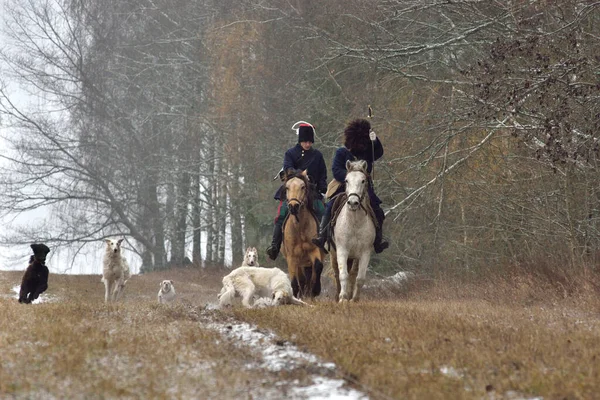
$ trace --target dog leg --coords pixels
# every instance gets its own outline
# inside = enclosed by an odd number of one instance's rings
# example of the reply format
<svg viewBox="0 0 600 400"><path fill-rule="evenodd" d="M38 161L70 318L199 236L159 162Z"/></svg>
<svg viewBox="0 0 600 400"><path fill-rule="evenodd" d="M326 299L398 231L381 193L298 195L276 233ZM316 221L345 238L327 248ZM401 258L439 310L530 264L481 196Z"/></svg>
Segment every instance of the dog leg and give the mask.
<svg viewBox="0 0 600 400"><path fill-rule="evenodd" d="M104 279L105 291L105 303L107 303L111 300L110 295L111 297L111 284L110 280L106 279Z"/></svg>
<svg viewBox="0 0 600 400"><path fill-rule="evenodd" d="M238 289L242 298L242 303L246 308L252 308L252 304L249 303L252 299L255 292L255 286L250 277L247 276L242 278L238 281Z"/></svg>
<svg viewBox="0 0 600 400"><path fill-rule="evenodd" d="M219 305L221 308L232 305L234 297L235 297L235 288L232 286L228 287L224 287L218 297L219 301Z"/></svg>

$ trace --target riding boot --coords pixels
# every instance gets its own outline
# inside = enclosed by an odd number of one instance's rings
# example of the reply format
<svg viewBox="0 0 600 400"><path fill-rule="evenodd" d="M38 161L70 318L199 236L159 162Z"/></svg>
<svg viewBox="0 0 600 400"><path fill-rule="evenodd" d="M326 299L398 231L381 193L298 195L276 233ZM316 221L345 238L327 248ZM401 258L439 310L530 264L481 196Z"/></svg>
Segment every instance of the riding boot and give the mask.
<svg viewBox="0 0 600 400"><path fill-rule="evenodd" d="M382 234L383 226L383 222L385 218L385 215L383 211L380 207L376 207L378 208L374 209L375 215L378 222L378 226L376 228L376 233L374 243L374 249L375 253L379 254L389 247L389 242L383 239L383 232Z"/></svg>
<svg viewBox="0 0 600 400"><path fill-rule="evenodd" d="M331 219L331 207L327 207L324 214L319 227L318 237L312 239L312 243L321 248L326 254L328 253L324 246L327 241L328 237L329 224Z"/></svg>
<svg viewBox="0 0 600 400"><path fill-rule="evenodd" d="M267 248L266 252L271 260L275 260L279 254L280 248L282 241L282 225L279 221L274 224L273 236L271 245Z"/></svg>

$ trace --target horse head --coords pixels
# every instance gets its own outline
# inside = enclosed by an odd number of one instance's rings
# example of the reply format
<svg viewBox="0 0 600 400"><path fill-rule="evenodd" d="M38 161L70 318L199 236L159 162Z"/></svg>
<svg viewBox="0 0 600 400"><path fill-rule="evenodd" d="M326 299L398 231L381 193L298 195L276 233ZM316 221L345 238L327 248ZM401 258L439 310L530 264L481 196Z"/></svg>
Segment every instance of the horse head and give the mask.
<svg viewBox="0 0 600 400"><path fill-rule="evenodd" d="M291 214L298 218L298 213L301 207L306 205L310 208L312 205L310 201L311 199L309 192L310 188L307 172L306 170L300 172L292 170L288 170L286 173L285 188L288 207Z"/></svg>
<svg viewBox="0 0 600 400"><path fill-rule="evenodd" d="M346 163L346 168L347 172L345 182L347 203L351 211L355 211L359 209L367 194L368 184L367 162L363 160L353 161L348 160Z"/></svg>

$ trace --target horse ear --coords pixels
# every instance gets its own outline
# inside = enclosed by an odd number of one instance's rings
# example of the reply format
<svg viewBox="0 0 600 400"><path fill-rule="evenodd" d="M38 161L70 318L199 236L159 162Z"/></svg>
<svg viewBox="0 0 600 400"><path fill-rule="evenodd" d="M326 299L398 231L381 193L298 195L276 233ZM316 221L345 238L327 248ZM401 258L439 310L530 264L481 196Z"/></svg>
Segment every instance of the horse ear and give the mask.
<svg viewBox="0 0 600 400"><path fill-rule="evenodd" d="M307 173L307 169L306 169L302 171L301 175L303 176L307 176L308 174Z"/></svg>
<svg viewBox="0 0 600 400"><path fill-rule="evenodd" d="M347 171L349 171L351 167L351 162L352 161L348 160L347 159L346 164L345 166Z"/></svg>
<svg viewBox="0 0 600 400"><path fill-rule="evenodd" d="M359 161L360 163L360 167L366 174L368 167L368 165L366 161L365 160L361 160Z"/></svg>

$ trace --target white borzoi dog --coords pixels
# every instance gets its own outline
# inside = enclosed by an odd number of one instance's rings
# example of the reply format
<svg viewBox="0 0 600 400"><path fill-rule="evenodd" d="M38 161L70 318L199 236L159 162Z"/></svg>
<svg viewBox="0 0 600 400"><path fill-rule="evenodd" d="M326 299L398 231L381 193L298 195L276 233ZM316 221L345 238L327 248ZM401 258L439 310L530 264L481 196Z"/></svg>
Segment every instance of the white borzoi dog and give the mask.
<svg viewBox="0 0 600 400"><path fill-rule="evenodd" d="M301 305L309 305L301 300L294 297L290 281L286 273L277 268L250 267L240 266L222 279L223 287L218 297L220 307L232 305L235 297L242 297L242 304L248 308L254 307L250 302L254 296L271 298L272 305L294 304Z"/></svg>
<svg viewBox="0 0 600 400"><path fill-rule="evenodd" d="M158 294L158 303L162 304L166 304L171 302L175 300L176 294L174 286L172 280L163 280L160 284L160 288Z"/></svg>
<svg viewBox="0 0 600 400"><path fill-rule="evenodd" d="M258 252L256 248L254 247L248 247L245 252L243 261L241 266L259 267L258 258Z"/></svg>
<svg viewBox="0 0 600 400"><path fill-rule="evenodd" d="M103 262L103 276L101 281L105 284L105 302L113 301L117 301L124 288L126 283L130 277L130 271L128 263L121 253L121 244L123 239L116 240L110 239L105 239L106 247Z"/></svg>

